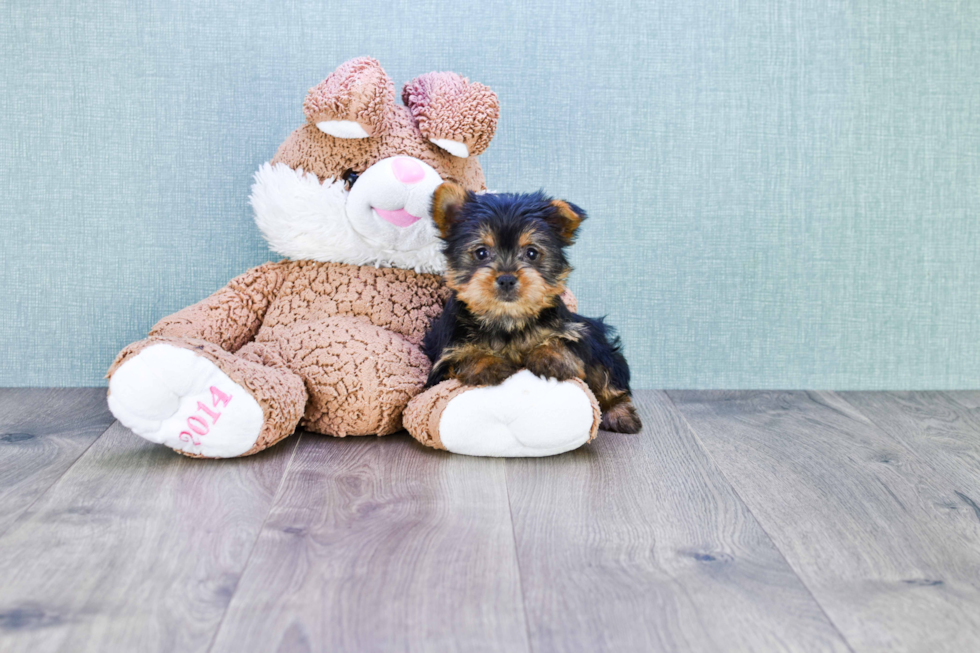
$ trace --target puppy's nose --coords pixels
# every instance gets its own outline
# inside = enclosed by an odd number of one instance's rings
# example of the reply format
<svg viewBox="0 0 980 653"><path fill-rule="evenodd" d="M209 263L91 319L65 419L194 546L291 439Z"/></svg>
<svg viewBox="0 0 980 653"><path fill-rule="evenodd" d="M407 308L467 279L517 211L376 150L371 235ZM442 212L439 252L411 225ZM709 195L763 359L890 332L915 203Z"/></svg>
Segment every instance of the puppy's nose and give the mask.
<svg viewBox="0 0 980 653"><path fill-rule="evenodd" d="M497 276L496 283L500 290L505 291L511 291L517 286L517 279L515 275L508 274Z"/></svg>
<svg viewBox="0 0 980 653"><path fill-rule="evenodd" d="M406 157L397 157L392 163L393 172L395 176L400 182L407 183L415 183L422 180L425 174L423 168L416 160Z"/></svg>

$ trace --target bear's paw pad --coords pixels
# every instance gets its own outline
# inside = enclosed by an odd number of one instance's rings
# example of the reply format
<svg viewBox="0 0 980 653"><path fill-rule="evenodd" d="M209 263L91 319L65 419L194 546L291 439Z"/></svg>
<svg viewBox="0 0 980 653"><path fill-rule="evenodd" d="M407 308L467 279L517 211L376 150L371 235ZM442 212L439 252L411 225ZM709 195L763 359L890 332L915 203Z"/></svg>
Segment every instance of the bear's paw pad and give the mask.
<svg viewBox="0 0 980 653"><path fill-rule="evenodd" d="M590 398L578 384L539 377L523 369L497 386L480 387L461 393L448 402L440 419L439 428L441 443L451 452L479 456L518 457L536 457L553 455L572 450L588 442L595 417Z"/></svg>
<svg viewBox="0 0 980 653"><path fill-rule="evenodd" d="M110 378L108 404L113 415L124 425L143 438L186 453L212 458L239 457L254 446L264 422L263 410L249 392L234 382L211 361L186 349L166 344L155 344L144 349L121 365Z"/></svg>

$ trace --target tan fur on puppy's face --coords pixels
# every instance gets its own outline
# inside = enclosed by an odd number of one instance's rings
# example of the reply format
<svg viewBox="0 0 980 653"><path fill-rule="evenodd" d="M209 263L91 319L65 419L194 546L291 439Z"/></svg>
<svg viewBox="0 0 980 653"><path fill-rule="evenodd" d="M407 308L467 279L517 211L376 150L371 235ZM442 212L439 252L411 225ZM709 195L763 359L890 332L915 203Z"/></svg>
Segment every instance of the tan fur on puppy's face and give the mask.
<svg viewBox="0 0 980 653"><path fill-rule="evenodd" d="M542 193L521 195L505 194L467 194L462 205L456 198L460 194L449 184L444 184L437 191L434 213L442 229L443 251L447 259L446 279L457 298L483 326L509 332L527 326L547 310L558 306L571 268L564 253L564 246L585 214L566 203L549 198ZM564 208L575 216L575 225L563 212Z"/></svg>
<svg viewBox="0 0 980 653"><path fill-rule="evenodd" d="M482 225L461 248L470 254L465 259L469 266L456 268L451 258L446 273L447 283L472 313L483 320L514 326L534 318L543 310L555 306L561 294L565 292L565 281L571 269L562 270L551 283L523 256L529 247L536 247L539 258L555 254L548 251L541 235L532 224L520 232L516 237L517 252L503 250L497 235L488 225ZM437 189L433 203L433 216L445 239L447 238L469 197L463 189L453 184L445 183ZM502 298L496 283L498 277L507 274L517 277L516 297ZM478 262L473 255L480 246L492 253L487 262Z"/></svg>
<svg viewBox="0 0 980 653"><path fill-rule="evenodd" d="M529 267L522 267L517 270L516 275L518 279L519 297L517 301L509 303L517 305L520 316L536 316L540 311L555 306L558 297L565 291L564 283L550 286L537 270Z"/></svg>
<svg viewBox="0 0 980 653"><path fill-rule="evenodd" d="M500 271L491 266L478 269L465 283L460 283L451 269L446 273L447 284L474 315L487 321L518 323L534 319L542 310L555 306L558 298L566 290L563 282L551 286L535 269L528 267L521 267L514 271ZM503 274L512 274L518 278L517 299L510 301L505 301L499 297L497 287L497 277Z"/></svg>
<svg viewBox="0 0 980 653"><path fill-rule="evenodd" d="M556 226L558 232L565 242L569 244L574 242L577 231L581 224L583 219L582 215L576 213L568 203L563 200L556 199L551 202L552 206L556 207L559 220L557 221Z"/></svg>
<svg viewBox="0 0 980 653"><path fill-rule="evenodd" d="M459 213L468 198L467 191L457 184L450 182L444 182L435 191L432 202L432 214L433 220L443 239L447 237Z"/></svg>

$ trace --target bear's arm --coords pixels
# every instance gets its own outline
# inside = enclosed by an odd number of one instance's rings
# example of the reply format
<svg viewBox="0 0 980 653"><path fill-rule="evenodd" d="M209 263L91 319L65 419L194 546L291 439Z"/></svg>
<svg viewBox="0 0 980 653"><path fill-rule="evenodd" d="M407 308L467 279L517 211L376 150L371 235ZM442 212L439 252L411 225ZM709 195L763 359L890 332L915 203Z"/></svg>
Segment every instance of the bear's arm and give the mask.
<svg viewBox="0 0 980 653"><path fill-rule="evenodd" d="M281 263L268 263L251 270L231 280L228 284L205 299L160 320L150 331L150 336L205 340L233 353L253 338L261 325L266 312L286 277Z"/></svg>

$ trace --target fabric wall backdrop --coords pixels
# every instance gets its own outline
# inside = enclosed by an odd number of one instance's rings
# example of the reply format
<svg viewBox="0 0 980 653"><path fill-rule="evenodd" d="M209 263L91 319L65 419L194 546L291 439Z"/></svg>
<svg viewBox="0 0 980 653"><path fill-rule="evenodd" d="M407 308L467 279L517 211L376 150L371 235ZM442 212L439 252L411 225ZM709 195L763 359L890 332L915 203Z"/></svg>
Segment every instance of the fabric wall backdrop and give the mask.
<svg viewBox="0 0 980 653"><path fill-rule="evenodd" d="M496 138L482 160L492 189L544 189L582 205L592 214L574 251L573 285L587 314L606 314L620 327L639 387L980 388L980 1L736 1L439 3L426 0L371 2L72 2L7 0L0 8L0 303L0 385L97 385L117 350L144 335L155 320L212 292L238 273L271 258L251 219L247 200L252 173L301 122L304 92L348 58L368 54L379 59L399 88L417 73L453 69L494 88L503 110Z"/></svg>

